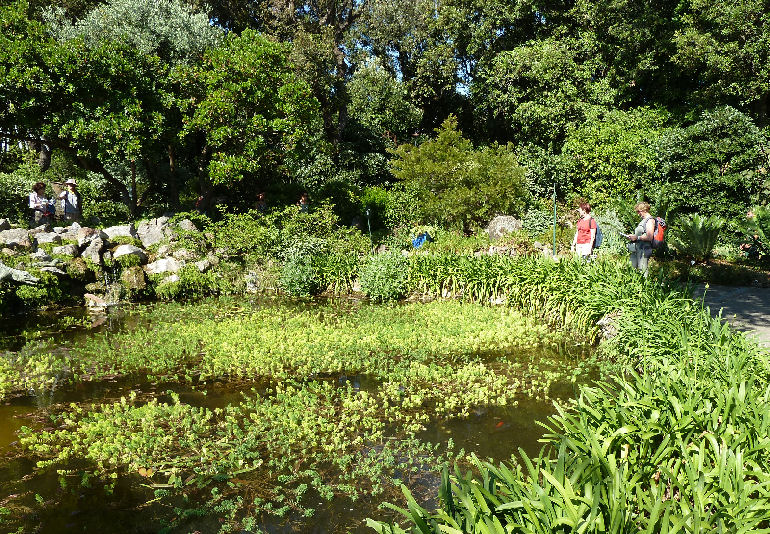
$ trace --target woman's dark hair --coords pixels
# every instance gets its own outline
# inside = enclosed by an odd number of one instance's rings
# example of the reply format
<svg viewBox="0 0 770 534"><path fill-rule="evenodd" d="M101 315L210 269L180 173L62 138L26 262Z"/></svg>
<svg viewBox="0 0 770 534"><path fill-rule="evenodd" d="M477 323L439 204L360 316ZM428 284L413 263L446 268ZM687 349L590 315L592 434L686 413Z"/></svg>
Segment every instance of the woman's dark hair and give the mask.
<svg viewBox="0 0 770 534"><path fill-rule="evenodd" d="M583 210L584 212L589 213L591 212L591 207L589 203L584 201L581 201L579 204L579 208Z"/></svg>
<svg viewBox="0 0 770 534"><path fill-rule="evenodd" d="M45 183L41 182L38 182L33 185L32 190L37 192L37 191L41 190L45 190Z"/></svg>

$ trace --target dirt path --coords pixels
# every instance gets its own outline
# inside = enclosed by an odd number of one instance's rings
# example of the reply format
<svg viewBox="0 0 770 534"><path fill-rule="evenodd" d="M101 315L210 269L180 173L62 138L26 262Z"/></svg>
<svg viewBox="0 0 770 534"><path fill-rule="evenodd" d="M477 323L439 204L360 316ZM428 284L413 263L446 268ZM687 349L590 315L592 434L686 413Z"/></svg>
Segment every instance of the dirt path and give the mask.
<svg viewBox="0 0 770 534"><path fill-rule="evenodd" d="M703 284L696 288L695 297L702 297L705 289L705 304L710 307L714 316L722 309L722 317L728 321L731 325L738 329L749 332L757 337L762 347L770 348L770 288L738 287L711 285L706 290Z"/></svg>

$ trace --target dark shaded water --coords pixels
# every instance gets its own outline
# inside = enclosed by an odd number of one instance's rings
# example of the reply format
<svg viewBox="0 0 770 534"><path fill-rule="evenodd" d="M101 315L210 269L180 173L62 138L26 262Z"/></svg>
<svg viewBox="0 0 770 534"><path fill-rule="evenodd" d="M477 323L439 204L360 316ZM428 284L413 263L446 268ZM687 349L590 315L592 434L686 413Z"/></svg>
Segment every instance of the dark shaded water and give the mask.
<svg viewBox="0 0 770 534"><path fill-rule="evenodd" d="M0 405L0 531L4 531L3 515L6 508L15 518L23 518L24 532L47 534L83 532L123 534L161 532L166 519L175 515L173 508L154 500L153 489L139 475L122 475L110 481L88 480L85 484L73 482L72 473L77 473L80 466L73 464L67 478L51 469L40 471L16 444L17 432L23 425L40 428L46 424L45 414L66 403L99 403L117 399L133 391L167 401L169 390L176 392L182 402L211 409L237 403L253 389L253 384L212 383L195 386L148 382L142 378L127 378L74 384L41 394L17 397ZM544 421L554 412L552 402L521 397L513 407L478 408L468 418L433 422L417 436L420 440L445 445L451 440L455 449L474 453L480 458L495 461L508 460L518 447L535 456L543 444L538 441L544 431L535 421ZM77 308L59 312L4 318L0 327L0 351L18 350L31 340L64 343L96 331L136 328L143 320L126 310L115 309L104 315L89 315L86 310ZM266 518L260 527L263 531L273 533L303 532L325 534L348 532L373 532L363 524L367 517L392 518L394 513L380 508L382 501L400 502L398 490L394 488L389 496L355 501L339 497L328 503L311 494L306 499L317 508L312 518ZM433 473L410 481L427 507L434 504L438 479ZM221 526L216 518L202 517L184 522L184 528L173 532L217 532ZM370 389L376 385L364 376L327 377L342 385L349 381L356 389ZM542 358L574 358L570 350L543 352ZM561 383L558 397L571 395L571 387ZM105 492L105 482L114 484Z"/></svg>

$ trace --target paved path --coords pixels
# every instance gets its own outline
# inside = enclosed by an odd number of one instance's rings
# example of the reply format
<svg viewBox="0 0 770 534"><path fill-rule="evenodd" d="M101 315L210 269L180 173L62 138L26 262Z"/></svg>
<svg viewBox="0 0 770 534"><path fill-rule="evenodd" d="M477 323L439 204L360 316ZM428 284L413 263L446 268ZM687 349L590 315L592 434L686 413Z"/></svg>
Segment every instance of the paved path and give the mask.
<svg viewBox="0 0 770 534"><path fill-rule="evenodd" d="M770 348L770 288L740 287L720 286L711 284L705 293L705 304L711 308L712 314L716 315L721 308L723 318L738 329L749 332L756 335L762 347ZM695 297L702 297L705 288L703 284L695 289Z"/></svg>

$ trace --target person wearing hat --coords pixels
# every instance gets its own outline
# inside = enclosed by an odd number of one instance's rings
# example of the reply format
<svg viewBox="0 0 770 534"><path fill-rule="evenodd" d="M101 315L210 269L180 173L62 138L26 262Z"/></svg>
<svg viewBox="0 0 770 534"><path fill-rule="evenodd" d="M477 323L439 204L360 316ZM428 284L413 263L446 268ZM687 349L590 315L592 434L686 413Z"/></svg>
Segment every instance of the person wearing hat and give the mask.
<svg viewBox="0 0 770 534"><path fill-rule="evenodd" d="M82 198L80 194L76 189L77 184L75 180L70 178L64 182L67 190L60 193L59 197L62 201L63 214L65 221L75 222L79 222L82 215Z"/></svg>

